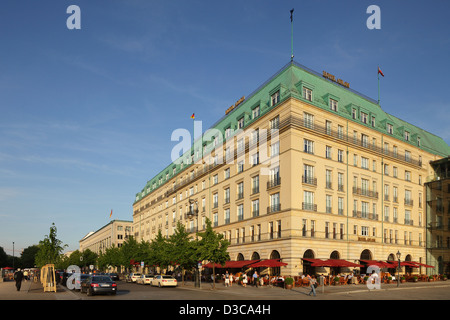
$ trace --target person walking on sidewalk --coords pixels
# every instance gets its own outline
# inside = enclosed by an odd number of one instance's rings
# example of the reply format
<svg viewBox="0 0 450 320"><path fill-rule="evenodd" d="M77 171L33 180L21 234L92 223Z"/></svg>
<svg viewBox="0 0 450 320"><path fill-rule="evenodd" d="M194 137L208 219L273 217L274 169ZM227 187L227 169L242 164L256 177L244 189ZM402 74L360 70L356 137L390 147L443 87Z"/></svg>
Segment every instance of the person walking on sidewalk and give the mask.
<svg viewBox="0 0 450 320"><path fill-rule="evenodd" d="M16 283L16 287L17 291L20 291L21 286L23 278L23 274L19 267L18 269L14 275L14 279Z"/></svg>
<svg viewBox="0 0 450 320"><path fill-rule="evenodd" d="M317 283L317 281L314 275L312 277L308 275L308 279L310 284L311 289L308 295L310 296L312 293L315 297L316 296L316 292L315 290Z"/></svg>

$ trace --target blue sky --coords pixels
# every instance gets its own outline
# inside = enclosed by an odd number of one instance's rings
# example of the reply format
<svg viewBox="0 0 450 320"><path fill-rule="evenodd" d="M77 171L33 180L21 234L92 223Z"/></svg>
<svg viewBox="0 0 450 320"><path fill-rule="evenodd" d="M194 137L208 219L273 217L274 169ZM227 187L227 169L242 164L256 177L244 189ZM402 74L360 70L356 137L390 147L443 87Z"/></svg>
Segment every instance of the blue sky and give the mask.
<svg viewBox="0 0 450 320"><path fill-rule="evenodd" d="M118 0L102 1L82 0L60 1L2 0L0 6L0 245L11 255L14 240L16 253L44 238L53 222L57 225L59 238L73 250L78 249L78 241L86 234L108 223L111 208L115 219L132 220L132 205L135 195L149 180L169 163L171 150L176 143L170 140L172 131L178 128L192 129L190 115L194 112L206 131L241 96L249 94L290 60L291 42L289 10L294 8L294 52L296 61L318 72L325 70L349 82L350 87L377 100L377 65L386 75L381 80L381 102L383 110L441 137L450 144L450 104L448 98L450 42L450 3L446 1L330 1L182 1ZM81 8L81 30L68 30L66 8L73 3ZM366 8L374 3L381 8L381 30L368 30Z"/></svg>

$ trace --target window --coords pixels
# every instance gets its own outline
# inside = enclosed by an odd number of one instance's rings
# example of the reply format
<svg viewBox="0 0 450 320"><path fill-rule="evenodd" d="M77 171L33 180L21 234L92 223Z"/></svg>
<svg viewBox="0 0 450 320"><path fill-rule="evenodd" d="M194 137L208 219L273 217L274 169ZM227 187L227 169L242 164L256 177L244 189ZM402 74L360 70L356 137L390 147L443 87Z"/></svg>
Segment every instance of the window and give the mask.
<svg viewBox="0 0 450 320"><path fill-rule="evenodd" d="M338 111L338 101L335 100L330 98L330 109L333 111Z"/></svg>
<svg viewBox="0 0 450 320"><path fill-rule="evenodd" d="M326 146L326 157L327 159L331 159L332 157L332 148L330 146Z"/></svg>
<svg viewBox="0 0 450 320"><path fill-rule="evenodd" d="M357 119L357 110L353 108L352 111L352 117L353 119Z"/></svg>
<svg viewBox="0 0 450 320"><path fill-rule="evenodd" d="M332 125L330 121L326 120L326 134L331 135L332 131L332 127L331 127Z"/></svg>
<svg viewBox="0 0 450 320"><path fill-rule="evenodd" d="M243 172L244 168L244 161L242 160L243 161L239 161L237 165L237 169L238 173L239 173Z"/></svg>
<svg viewBox="0 0 450 320"><path fill-rule="evenodd" d="M411 181L411 173L410 171L406 171L405 169L405 180L407 181Z"/></svg>
<svg viewBox="0 0 450 320"><path fill-rule="evenodd" d="M270 129L279 129L279 116L277 116L271 120L270 121Z"/></svg>
<svg viewBox="0 0 450 320"><path fill-rule="evenodd" d="M364 169L369 169L369 159L364 157L361 157L361 167Z"/></svg>
<svg viewBox="0 0 450 320"><path fill-rule="evenodd" d="M305 87L303 87L303 96L306 100L311 101L312 101L312 90L309 89Z"/></svg>
<svg viewBox="0 0 450 320"><path fill-rule="evenodd" d="M280 99L280 95L279 91L275 92L271 97L271 105L273 106L277 104L278 102L279 104Z"/></svg>
<svg viewBox="0 0 450 320"><path fill-rule="evenodd" d="M271 157L273 157L279 155L279 141L275 142L277 143L272 143L271 146L271 155L270 153Z"/></svg>
<svg viewBox="0 0 450 320"><path fill-rule="evenodd" d="M326 187L327 189L331 189L332 187L332 171L330 170L326 170Z"/></svg>
<svg viewBox="0 0 450 320"><path fill-rule="evenodd" d="M225 224L229 224L230 222L230 209L225 209L224 212Z"/></svg>
<svg viewBox="0 0 450 320"><path fill-rule="evenodd" d="M237 215L238 221L242 221L244 218L244 213L243 204L241 204L237 206Z"/></svg>
<svg viewBox="0 0 450 320"><path fill-rule="evenodd" d="M365 226L362 226L361 229L361 236L369 236L369 227Z"/></svg>
<svg viewBox="0 0 450 320"><path fill-rule="evenodd" d="M304 210L315 211L314 198L314 193L309 191L304 191L304 199L303 208Z"/></svg>
<svg viewBox="0 0 450 320"><path fill-rule="evenodd" d="M338 213L339 215L343 215L344 213L344 198L340 197L338 199Z"/></svg>
<svg viewBox="0 0 450 320"><path fill-rule="evenodd" d="M224 191L224 203L226 204L230 203L230 188L226 188Z"/></svg>
<svg viewBox="0 0 450 320"><path fill-rule="evenodd" d="M371 123L372 127L375 127L376 125L376 119L373 115L371 118Z"/></svg>
<svg viewBox="0 0 450 320"><path fill-rule="evenodd" d="M404 134L404 139L407 141L411 140L410 139L410 133L407 131L405 131Z"/></svg>
<svg viewBox="0 0 450 320"><path fill-rule="evenodd" d="M237 199L242 199L244 196L244 184L245 183L241 182L239 184L238 182L237 188L238 194Z"/></svg>
<svg viewBox="0 0 450 320"><path fill-rule="evenodd" d="M240 129L244 127L244 117L243 117L239 119L238 122L238 129Z"/></svg>
<svg viewBox="0 0 450 320"><path fill-rule="evenodd" d="M251 156L251 165L254 166L259 164L259 152L257 152Z"/></svg>
<svg viewBox="0 0 450 320"><path fill-rule="evenodd" d="M393 126L391 124L387 124L387 131L389 134L393 134Z"/></svg>
<svg viewBox="0 0 450 320"><path fill-rule="evenodd" d="M214 186L216 184L218 184L218 174L217 174L213 176L213 182Z"/></svg>
<svg viewBox="0 0 450 320"><path fill-rule="evenodd" d="M306 139L304 139L304 152L311 154L314 154L314 142L310 140Z"/></svg>
<svg viewBox="0 0 450 320"><path fill-rule="evenodd" d="M368 123L368 115L366 113L362 112L361 113L361 121L366 124Z"/></svg>
<svg viewBox="0 0 450 320"><path fill-rule="evenodd" d="M344 174L339 172L338 175L338 191L344 191Z"/></svg>
<svg viewBox="0 0 450 320"><path fill-rule="evenodd" d="M258 106L252 110L252 119L253 119L257 118L260 114L260 107Z"/></svg>
<svg viewBox="0 0 450 320"><path fill-rule="evenodd" d="M305 112L304 115L303 120L304 118L304 126L307 128L314 129L314 116L311 114Z"/></svg>
<svg viewBox="0 0 450 320"><path fill-rule="evenodd" d="M214 208L218 208L218 194L216 193L214 194L213 195L213 206Z"/></svg>
<svg viewBox="0 0 450 320"><path fill-rule="evenodd" d="M326 213L332 213L332 196L330 195L326 195Z"/></svg>
<svg viewBox="0 0 450 320"><path fill-rule="evenodd" d="M344 127L340 125L338 125L338 137L339 139L343 139L344 133Z"/></svg>
<svg viewBox="0 0 450 320"><path fill-rule="evenodd" d="M259 174L258 176L252 177L252 194L259 193Z"/></svg>
<svg viewBox="0 0 450 320"><path fill-rule="evenodd" d="M255 217L259 216L259 199L257 199L252 201L252 216Z"/></svg>
<svg viewBox="0 0 450 320"><path fill-rule="evenodd" d="M338 150L338 162L344 162L344 151L342 150Z"/></svg>
<svg viewBox="0 0 450 320"><path fill-rule="evenodd" d="M226 179L230 178L230 168L228 168L224 170L224 179Z"/></svg>
<svg viewBox="0 0 450 320"><path fill-rule="evenodd" d="M304 164L304 169L303 182L309 184L314 184L315 186L314 170L314 166Z"/></svg>

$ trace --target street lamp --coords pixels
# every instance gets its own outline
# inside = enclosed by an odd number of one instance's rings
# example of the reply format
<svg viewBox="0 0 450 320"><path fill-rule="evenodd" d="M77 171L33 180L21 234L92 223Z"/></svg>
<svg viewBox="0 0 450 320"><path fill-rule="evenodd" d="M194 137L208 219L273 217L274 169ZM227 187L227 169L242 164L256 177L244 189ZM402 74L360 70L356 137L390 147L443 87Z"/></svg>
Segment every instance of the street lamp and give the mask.
<svg viewBox="0 0 450 320"><path fill-rule="evenodd" d="M196 235L198 231L198 201L196 200L189 199L189 209L187 215L188 218L190 219L194 217L197 217L196 230ZM200 282L199 267L197 263L196 268L195 287L200 287Z"/></svg>
<svg viewBox="0 0 450 320"><path fill-rule="evenodd" d="M396 254L398 261L398 272L397 283L397 287L399 287L400 279L400 263L401 253L398 251Z"/></svg>

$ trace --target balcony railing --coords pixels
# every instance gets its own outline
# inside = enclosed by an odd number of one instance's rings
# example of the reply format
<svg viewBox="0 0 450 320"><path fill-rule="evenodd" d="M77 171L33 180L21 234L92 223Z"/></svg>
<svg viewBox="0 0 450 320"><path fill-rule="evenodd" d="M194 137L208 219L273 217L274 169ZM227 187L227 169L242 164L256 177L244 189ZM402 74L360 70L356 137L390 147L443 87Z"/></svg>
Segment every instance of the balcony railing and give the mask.
<svg viewBox="0 0 450 320"><path fill-rule="evenodd" d="M281 178L279 177L272 177L267 183L267 189L269 189L280 185L281 183Z"/></svg>
<svg viewBox="0 0 450 320"><path fill-rule="evenodd" d="M311 211L315 211L316 213L317 209L317 205L315 204L302 202L302 210Z"/></svg>
<svg viewBox="0 0 450 320"><path fill-rule="evenodd" d="M280 211L281 209L281 205L279 202L278 204L274 204L270 206L267 207L267 212L268 214Z"/></svg>
<svg viewBox="0 0 450 320"><path fill-rule="evenodd" d="M312 185L317 186L317 178L309 176L302 176L302 183Z"/></svg>

